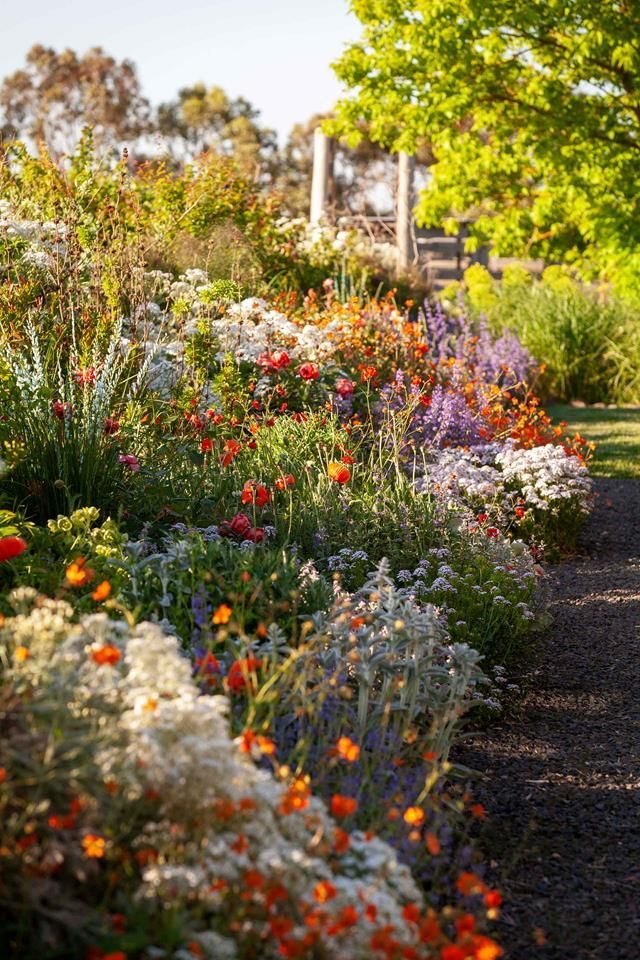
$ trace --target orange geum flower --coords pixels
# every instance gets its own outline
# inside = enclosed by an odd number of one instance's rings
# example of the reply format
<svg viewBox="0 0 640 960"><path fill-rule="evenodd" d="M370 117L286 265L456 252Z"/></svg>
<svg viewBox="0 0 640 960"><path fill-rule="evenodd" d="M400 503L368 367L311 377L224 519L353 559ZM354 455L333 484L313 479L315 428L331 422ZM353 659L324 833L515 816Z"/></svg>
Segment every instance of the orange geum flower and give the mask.
<svg viewBox="0 0 640 960"><path fill-rule="evenodd" d="M321 881L315 885L313 892L314 899L320 903L324 903L334 898L337 892L335 886L328 881Z"/></svg>
<svg viewBox="0 0 640 960"><path fill-rule="evenodd" d="M331 799L330 809L333 816L338 817L346 817L354 813L358 808L358 802L355 798L339 794L334 794Z"/></svg>
<svg viewBox="0 0 640 960"><path fill-rule="evenodd" d="M293 475L289 473L281 476L276 479L275 485L278 490L283 491L292 486L295 485L295 479Z"/></svg>
<svg viewBox="0 0 640 960"><path fill-rule="evenodd" d="M486 936L478 935L473 938L473 947L475 960L496 960L503 955L504 951L496 942Z"/></svg>
<svg viewBox="0 0 640 960"><path fill-rule="evenodd" d="M86 559L83 557L79 557L66 568L66 580L69 586L74 587L80 587L89 583L94 579L95 571L86 565Z"/></svg>
<svg viewBox="0 0 640 960"><path fill-rule="evenodd" d="M334 837L334 841L333 850L339 855L347 851L350 845L350 836L347 832L336 826Z"/></svg>
<svg viewBox="0 0 640 960"><path fill-rule="evenodd" d="M479 893L485 893L486 887L482 880L475 874L471 872L462 872L459 876L456 882L456 888L463 896L470 896Z"/></svg>
<svg viewBox="0 0 640 960"><path fill-rule="evenodd" d="M100 602L108 598L111 592L111 584L106 579L99 584L91 594L91 598L96 602Z"/></svg>
<svg viewBox="0 0 640 960"><path fill-rule="evenodd" d="M20 645L15 648L14 653L14 659L20 663L26 661L30 656L30 652L27 646Z"/></svg>
<svg viewBox="0 0 640 960"><path fill-rule="evenodd" d="M336 747L338 755L349 762L353 762L357 761L360 755L360 747L347 736L343 736L338 739Z"/></svg>
<svg viewBox="0 0 640 960"><path fill-rule="evenodd" d="M299 777L290 784L283 796L279 805L279 810L281 814L286 815L306 809L309 803L310 789L307 782L304 778Z"/></svg>
<svg viewBox="0 0 640 960"><path fill-rule="evenodd" d="M411 806L404 811L403 818L406 823L413 826L421 824L425 820L425 815L423 809L417 806Z"/></svg>
<svg viewBox="0 0 640 960"><path fill-rule="evenodd" d="M101 858L105 855L106 842L104 838L98 835L92 834L86 834L82 840L82 844L85 854L88 858Z"/></svg>
<svg viewBox="0 0 640 960"><path fill-rule="evenodd" d="M221 604L214 612L212 616L212 624L221 625L227 624L230 620L232 615L232 608L225 604Z"/></svg>
<svg viewBox="0 0 640 960"><path fill-rule="evenodd" d="M100 666L104 665L115 666L121 658L121 653L119 649L112 644L107 644L91 650L91 659Z"/></svg>
<svg viewBox="0 0 640 960"><path fill-rule="evenodd" d="M348 483L351 477L350 471L345 464L335 461L331 461L328 465L328 475L330 479L337 483L342 485Z"/></svg>
<svg viewBox="0 0 640 960"><path fill-rule="evenodd" d="M441 845L439 840L437 836L429 831L426 836L426 846L429 852L433 856L438 856L441 851Z"/></svg>

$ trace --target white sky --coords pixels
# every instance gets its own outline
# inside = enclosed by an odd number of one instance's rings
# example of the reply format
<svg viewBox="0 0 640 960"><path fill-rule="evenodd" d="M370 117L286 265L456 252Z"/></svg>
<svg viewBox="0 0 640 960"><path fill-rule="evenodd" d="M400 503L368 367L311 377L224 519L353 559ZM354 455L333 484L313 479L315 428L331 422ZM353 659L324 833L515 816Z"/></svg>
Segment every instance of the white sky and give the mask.
<svg viewBox="0 0 640 960"><path fill-rule="evenodd" d="M179 88L199 81L223 87L230 95L247 97L261 112L263 123L276 129L282 141L295 122L305 120L314 113L329 109L339 93L339 86L329 66L349 41L359 37L359 23L349 11L348 0L98 0L0 0L0 79L23 65L26 52L35 42L59 50L69 47L80 53L98 44L117 59L129 58L136 63L144 94L155 104L173 97Z"/></svg>

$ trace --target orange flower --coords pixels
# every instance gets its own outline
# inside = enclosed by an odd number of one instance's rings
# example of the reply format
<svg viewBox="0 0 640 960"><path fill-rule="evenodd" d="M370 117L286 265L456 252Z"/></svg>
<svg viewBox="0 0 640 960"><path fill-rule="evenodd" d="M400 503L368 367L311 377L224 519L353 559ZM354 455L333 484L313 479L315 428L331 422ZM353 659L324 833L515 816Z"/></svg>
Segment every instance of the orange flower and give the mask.
<svg viewBox="0 0 640 960"><path fill-rule="evenodd" d="M333 461L328 464L328 475L330 479L339 484L344 484L348 483L351 477L351 474L347 466L337 461Z"/></svg>
<svg viewBox="0 0 640 960"><path fill-rule="evenodd" d="M241 752L250 753L255 746L261 752L267 755L273 755L276 751L276 745L269 737L255 734L252 730L245 730L242 735L241 745L240 746Z"/></svg>
<svg viewBox="0 0 640 960"><path fill-rule="evenodd" d="M232 608L225 604L221 604L215 611L212 616L212 623L218 625L223 625L228 623L232 615Z"/></svg>
<svg viewBox="0 0 640 960"><path fill-rule="evenodd" d="M104 838L100 836L92 834L87 834L82 840L82 844L85 854L88 858L102 858L105 853L106 842Z"/></svg>
<svg viewBox="0 0 640 960"><path fill-rule="evenodd" d="M358 803L357 799L347 796L338 794L334 794L331 799L331 803L330 807L332 815L336 817L346 817L354 813L358 808Z"/></svg>
<svg viewBox="0 0 640 960"><path fill-rule="evenodd" d="M421 824L425 820L425 815L423 809L417 806L411 806L405 810L403 818L406 823L413 826Z"/></svg>
<svg viewBox="0 0 640 960"><path fill-rule="evenodd" d="M438 856L441 851L441 846L440 842L438 838L435 834L431 833L427 833L426 838L426 846L429 852L433 856Z"/></svg>
<svg viewBox="0 0 640 960"><path fill-rule="evenodd" d="M343 736L338 739L336 747L338 755L349 762L353 762L357 761L360 755L360 747L356 744L347 736Z"/></svg>
<svg viewBox="0 0 640 960"><path fill-rule="evenodd" d="M350 845L350 836L347 832L336 826L334 837L334 843L333 850L339 855L347 851Z"/></svg>
<svg viewBox="0 0 640 960"><path fill-rule="evenodd" d="M23 662L27 660L30 656L30 651L26 646L20 645L15 648L14 653L14 657L17 662Z"/></svg>
<svg viewBox="0 0 640 960"><path fill-rule="evenodd" d="M485 904L489 909L494 910L500 907L502 903L502 896L498 890L488 890L484 897Z"/></svg>
<svg viewBox="0 0 640 960"><path fill-rule="evenodd" d="M276 489L283 491L292 486L295 485L295 479L293 475L289 473L290 474L283 475L277 478L275 482Z"/></svg>
<svg viewBox="0 0 640 960"><path fill-rule="evenodd" d="M111 644L106 644L91 651L91 659L100 666L105 665L114 666L121 658L121 652L117 647Z"/></svg>
<svg viewBox="0 0 640 960"><path fill-rule="evenodd" d="M337 892L335 886L328 881L321 881L315 885L313 892L314 898L318 903L324 903L335 897Z"/></svg>
<svg viewBox="0 0 640 960"><path fill-rule="evenodd" d="M222 466L227 467L233 460L242 448L242 444L236 440L230 439L224 443L224 452L221 461Z"/></svg>
<svg viewBox="0 0 640 960"><path fill-rule="evenodd" d="M2 784L6 779L7 773L6 768L2 767L0 767L0 784Z"/></svg>
<svg viewBox="0 0 640 960"><path fill-rule="evenodd" d="M270 494L267 488L262 484L251 480L246 482L243 488L240 501L244 504L254 504L261 508L265 506L270 501Z"/></svg>
<svg viewBox="0 0 640 960"><path fill-rule="evenodd" d="M95 575L95 571L86 565L86 559L83 557L79 557L67 567L66 574L66 579L69 586L74 587L79 587L87 584L92 581Z"/></svg>
<svg viewBox="0 0 640 960"><path fill-rule="evenodd" d="M472 816L478 819L482 820L486 820L486 810L483 804L477 803L470 806L470 812Z"/></svg>
<svg viewBox="0 0 640 960"><path fill-rule="evenodd" d="M111 585L108 580L104 580L94 590L91 595L92 599L97 602L100 602L108 598L111 592Z"/></svg>
<svg viewBox="0 0 640 960"><path fill-rule="evenodd" d="M287 789L283 795L279 805L279 812L286 815L306 809L309 803L310 789L307 782L304 778L297 778Z"/></svg>
<svg viewBox="0 0 640 960"><path fill-rule="evenodd" d="M473 938L473 947L475 960L496 960L503 955L503 951L501 947L490 938L483 936L477 936Z"/></svg>
<svg viewBox="0 0 640 960"><path fill-rule="evenodd" d="M479 893L483 893L486 889L485 885L477 875L471 872L462 872L459 876L456 882L457 889L463 896L470 896Z"/></svg>

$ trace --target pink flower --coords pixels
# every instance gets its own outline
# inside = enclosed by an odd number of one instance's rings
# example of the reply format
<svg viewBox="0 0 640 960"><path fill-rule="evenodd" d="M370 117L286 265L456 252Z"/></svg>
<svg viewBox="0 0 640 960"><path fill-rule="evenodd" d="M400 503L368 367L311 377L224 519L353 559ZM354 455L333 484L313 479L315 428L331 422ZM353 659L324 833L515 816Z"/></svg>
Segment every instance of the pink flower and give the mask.
<svg viewBox="0 0 640 960"><path fill-rule="evenodd" d="M140 469L140 464L138 458L134 455L131 454L127 455L119 455L119 462L126 466L133 472L138 472Z"/></svg>
<svg viewBox="0 0 640 960"><path fill-rule="evenodd" d="M340 396L344 398L353 394L354 390L354 385L352 381L346 378L338 378L335 383L335 390Z"/></svg>

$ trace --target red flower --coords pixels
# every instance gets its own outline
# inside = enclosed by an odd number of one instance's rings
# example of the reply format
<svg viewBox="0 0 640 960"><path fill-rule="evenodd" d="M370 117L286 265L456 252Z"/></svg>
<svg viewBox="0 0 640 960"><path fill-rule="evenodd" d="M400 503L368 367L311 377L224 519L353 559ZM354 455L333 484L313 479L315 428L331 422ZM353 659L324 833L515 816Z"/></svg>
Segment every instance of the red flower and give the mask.
<svg viewBox="0 0 640 960"><path fill-rule="evenodd" d="M201 442L201 452L204 453L211 452L214 446L213 441L209 438L204 438Z"/></svg>
<svg viewBox="0 0 640 960"><path fill-rule="evenodd" d="M262 484L250 480L245 483L241 497L241 502L244 504L252 503L256 505L260 508L264 507L270 500L270 494L267 488Z"/></svg>
<svg viewBox="0 0 640 960"><path fill-rule="evenodd" d="M319 369L316 363L307 362L301 365L298 371L298 375L305 380L317 380L319 376Z"/></svg>
<svg viewBox="0 0 640 960"><path fill-rule="evenodd" d="M114 435L119 431L120 427L120 422L116 419L107 417L104 422L104 433L107 435Z"/></svg>
<svg viewBox="0 0 640 960"><path fill-rule="evenodd" d="M350 379L344 378L338 378L335 383L335 392L343 398L345 398L352 395L354 391L354 384Z"/></svg>
<svg viewBox="0 0 640 960"><path fill-rule="evenodd" d="M338 817L345 817L350 815L356 811L358 807L358 802L356 798L338 794L334 794L331 799L330 809L333 816Z"/></svg>
<svg viewBox="0 0 640 960"><path fill-rule="evenodd" d="M224 453L221 460L222 466L226 467L231 463L235 456L239 453L242 448L242 444L234 439L230 439L224 443Z"/></svg>
<svg viewBox="0 0 640 960"><path fill-rule="evenodd" d="M15 536L7 536L0 539L0 562L5 562L14 558L22 554L27 548L27 544L21 537Z"/></svg>
<svg viewBox="0 0 640 960"><path fill-rule="evenodd" d="M70 404L62 402L63 401L57 400L53 402L53 408L54 416L59 419L63 420L66 414L71 414L72 408Z"/></svg>
<svg viewBox="0 0 640 960"><path fill-rule="evenodd" d="M220 535L224 537L236 536L240 536L244 537L251 527L251 520L243 513L238 513L229 521L224 521L220 524L219 531Z"/></svg>
<svg viewBox="0 0 640 960"><path fill-rule="evenodd" d="M359 368L361 374L361 378L363 382L369 382L373 380L377 376L378 372L375 366L367 365L360 365Z"/></svg>
<svg viewBox="0 0 640 960"><path fill-rule="evenodd" d="M261 543L264 539L264 529L257 527L252 527L245 535L245 539L252 542L257 543Z"/></svg>
<svg viewBox="0 0 640 960"><path fill-rule="evenodd" d="M274 372L280 369L286 368L291 362L290 358L286 351L282 350L274 350L276 351L262 353L258 358L256 362L265 372Z"/></svg>
<svg viewBox="0 0 640 960"><path fill-rule="evenodd" d="M234 661L231 665L227 678L227 685L232 692L236 693L245 688L249 674L260 668L262 664L262 660L254 657L249 657Z"/></svg>
<svg viewBox="0 0 640 960"><path fill-rule="evenodd" d="M292 486L295 485L295 479L293 475L289 473L290 474L283 475L276 479L275 483L276 489L283 491Z"/></svg>
<svg viewBox="0 0 640 960"><path fill-rule="evenodd" d="M126 466L133 472L138 472L140 469L140 464L137 457L131 453L127 455L120 455L118 459L120 463Z"/></svg>

